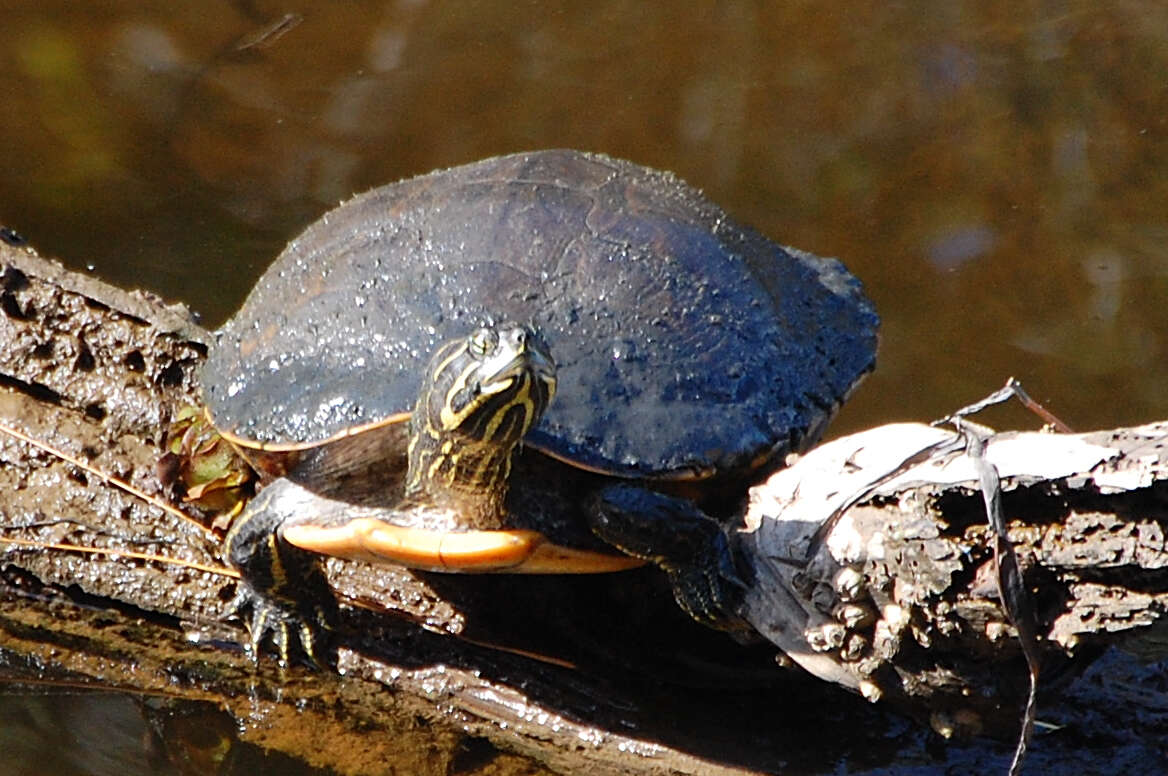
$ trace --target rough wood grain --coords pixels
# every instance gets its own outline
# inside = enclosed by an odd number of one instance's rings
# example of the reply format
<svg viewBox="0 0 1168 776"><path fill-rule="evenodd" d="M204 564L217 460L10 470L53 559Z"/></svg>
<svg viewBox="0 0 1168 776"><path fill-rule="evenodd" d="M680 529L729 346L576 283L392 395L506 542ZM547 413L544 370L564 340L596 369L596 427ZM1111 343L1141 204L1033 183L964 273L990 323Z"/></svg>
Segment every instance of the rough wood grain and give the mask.
<svg viewBox="0 0 1168 776"><path fill-rule="evenodd" d="M756 575L744 607L751 622L797 663L820 678L857 690L874 699L892 695L927 700L934 726L945 733L980 732L1000 719L999 708L1019 705L1026 689L1016 634L998 597L990 531L975 470L964 452L946 453L907 469L846 511L821 543L812 538L838 507L921 450L954 438L956 432L919 424L897 424L859 433L822 445L754 489L739 544ZM984 458L1000 473L1008 530L1038 609L1046 661L1056 665L1119 643L1154 644L1168 609L1168 422L1082 434L1011 432L991 435Z"/></svg>

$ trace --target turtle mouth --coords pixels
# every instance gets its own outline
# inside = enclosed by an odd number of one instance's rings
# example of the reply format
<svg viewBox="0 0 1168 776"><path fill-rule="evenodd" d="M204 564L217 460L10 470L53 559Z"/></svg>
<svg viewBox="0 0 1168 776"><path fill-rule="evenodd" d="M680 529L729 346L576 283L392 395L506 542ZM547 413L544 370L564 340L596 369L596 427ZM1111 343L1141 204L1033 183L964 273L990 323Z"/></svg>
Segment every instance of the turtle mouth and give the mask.
<svg viewBox="0 0 1168 776"><path fill-rule="evenodd" d="M554 391L556 376L556 365L545 345L526 327L515 327L502 338L495 353L484 361L479 368L483 378L480 383L480 391L484 394L495 394L508 390L517 380L526 376L549 387L549 391Z"/></svg>
<svg viewBox="0 0 1168 776"><path fill-rule="evenodd" d="M540 418L554 395L556 386L555 365L543 344L529 328L515 326L488 338L477 333L468 340L461 354L471 356L473 362L441 396L442 404L431 427L459 435L461 449L452 458L494 460L500 455L508 459L510 450ZM476 463L477 470L467 475L468 480L481 482L488 468ZM484 342L492 347L484 353ZM504 464L500 471L506 476Z"/></svg>
<svg viewBox="0 0 1168 776"><path fill-rule="evenodd" d="M532 350L515 355L499 368L487 370L491 376L481 384L482 392L488 394L496 393L508 389L518 377L529 375L539 381L547 383L554 383L556 371L555 364L547 357L537 351Z"/></svg>

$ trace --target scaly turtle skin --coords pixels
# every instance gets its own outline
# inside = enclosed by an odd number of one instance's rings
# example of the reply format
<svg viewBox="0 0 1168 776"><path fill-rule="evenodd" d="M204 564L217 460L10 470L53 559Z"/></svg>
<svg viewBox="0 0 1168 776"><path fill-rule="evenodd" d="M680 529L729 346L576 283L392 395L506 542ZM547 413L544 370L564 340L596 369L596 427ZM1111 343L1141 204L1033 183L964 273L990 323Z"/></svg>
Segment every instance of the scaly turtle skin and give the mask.
<svg viewBox="0 0 1168 776"><path fill-rule="evenodd" d="M838 262L779 247L733 219L672 175L607 157L570 151L546 151L501 157L386 186L355 198L325 216L289 245L222 332L203 372L208 411L218 429L275 482L263 491L229 539L229 553L253 584L243 599L302 620L307 614L287 605L305 597L287 576L264 579L263 535L275 546L446 570L591 572L629 567L633 555L666 570L684 607L706 622L732 624L736 579L722 528L699 508L727 493L740 495L748 479L816 438L840 402L874 362L877 320L858 283ZM503 341L521 329L547 343L531 350L557 362L557 397L542 415L532 411L521 455L491 439L463 448L474 435L434 440L437 426L418 414L427 396L457 416L441 356L449 348L468 354L476 336ZM476 464L445 468L460 449ZM370 551L356 537L371 528L378 537ZM495 327L499 320L529 321L532 327ZM497 557L494 541L519 545ZM499 429L484 409L482 430Z"/></svg>

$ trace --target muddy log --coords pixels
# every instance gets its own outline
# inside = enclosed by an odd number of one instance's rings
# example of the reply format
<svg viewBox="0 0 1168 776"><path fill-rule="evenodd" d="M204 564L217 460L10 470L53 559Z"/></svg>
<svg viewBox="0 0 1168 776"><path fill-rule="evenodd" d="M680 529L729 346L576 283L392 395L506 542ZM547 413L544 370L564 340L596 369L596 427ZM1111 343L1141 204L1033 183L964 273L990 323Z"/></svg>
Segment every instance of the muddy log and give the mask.
<svg viewBox="0 0 1168 776"><path fill-rule="evenodd" d="M744 563L756 569L743 611L765 637L745 646L687 621L653 569L583 579L456 578L330 562L329 573L343 605L335 672L250 662L242 650L243 626L223 617L235 581L223 572L215 536L114 487L92 472L12 438L0 442L0 680L100 688L194 704L248 741L341 773L566 772L654 774L864 770L954 757L933 748L927 728L906 727L899 713L914 716L944 735L978 733L1013 739L1026 677L1016 640L994 590L981 496L951 459L904 474L849 511L817 547L810 538L832 507L943 430L888 426L814 451L755 491L738 547ZM165 500L157 469L165 429L181 407L198 402L197 372L210 338L184 311L142 293L121 291L38 258L28 247L0 244L0 420ZM1038 435L1058 466L1015 471L999 453L1011 530L1038 609L1049 687L1065 686L1108 646L1123 643L1151 659L1164 658L1163 615L1168 593L1163 425L1078 437ZM1104 719L1102 761L1111 763L1138 723L1144 737L1168 737L1168 701L1155 694L1121 701L1126 717ZM1106 707L1134 683L1166 680L1110 652L1108 692L1070 688L1067 696ZM1049 748L1047 766L1082 767L1081 740L1072 736ZM963 754L965 766L999 765L1009 746L988 742ZM1062 725L1100 724L1056 698L1045 707ZM103 548L105 555L66 550L64 545Z"/></svg>

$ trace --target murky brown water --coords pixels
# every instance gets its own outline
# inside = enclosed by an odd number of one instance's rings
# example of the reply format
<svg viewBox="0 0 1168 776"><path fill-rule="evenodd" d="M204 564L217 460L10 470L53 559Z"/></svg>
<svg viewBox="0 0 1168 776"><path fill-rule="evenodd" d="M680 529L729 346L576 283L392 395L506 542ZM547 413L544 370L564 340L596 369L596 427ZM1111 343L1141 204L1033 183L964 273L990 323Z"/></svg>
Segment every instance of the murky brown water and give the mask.
<svg viewBox="0 0 1168 776"><path fill-rule="evenodd" d="M213 324L225 318L282 244L323 211L351 193L401 177L512 150L556 146L596 150L676 171L736 215L778 240L843 260L864 280L885 321L879 366L834 426L835 433L895 419L931 419L986 393L1012 374L1078 429L1136 423L1168 415L1168 7L1156 0L947 3L850 1L784 3L599 0L590 3L436 2L20 2L0 2L6 40L0 58L0 222L23 233L41 250L120 284L141 286L187 303Z"/></svg>

